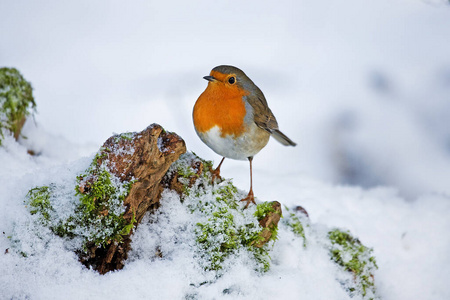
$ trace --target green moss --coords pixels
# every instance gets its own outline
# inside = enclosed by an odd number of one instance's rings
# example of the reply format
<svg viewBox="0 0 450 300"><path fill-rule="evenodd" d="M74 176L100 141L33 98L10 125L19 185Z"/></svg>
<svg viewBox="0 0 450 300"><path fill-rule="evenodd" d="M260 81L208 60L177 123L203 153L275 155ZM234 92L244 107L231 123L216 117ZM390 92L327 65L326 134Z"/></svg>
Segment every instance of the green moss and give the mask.
<svg viewBox="0 0 450 300"><path fill-rule="evenodd" d="M182 177L188 179L192 177L196 177L197 178L199 177L195 171L192 166L183 164L179 164L177 168L177 173Z"/></svg>
<svg viewBox="0 0 450 300"><path fill-rule="evenodd" d="M300 216L293 212L290 212L289 208L285 206L285 211L287 211L287 216L288 217L284 218L283 223L290 228L293 233L297 236L302 238L303 240L303 246L305 247L307 246L307 242L305 232L305 226L309 226L309 222L304 217Z"/></svg>
<svg viewBox="0 0 450 300"><path fill-rule="evenodd" d="M27 194L25 202L28 207L31 214L35 214L39 213L41 217L41 221L45 224L48 224L50 221L50 214L53 209L50 203L50 199L52 187L48 186L44 186L40 187L36 187L30 190Z"/></svg>
<svg viewBox="0 0 450 300"><path fill-rule="evenodd" d="M121 183L104 165L97 166L99 155L96 155L90 168L84 173L77 177L78 183L75 188L76 194L79 198L80 203L77 208L77 212L71 223L75 223L84 227L89 227L89 233L86 238L86 242L92 242L99 246L104 246L112 242L120 242L127 233L128 235L136 222L134 214L131 222L123 218L125 210L123 206L123 202L129 192L134 181ZM72 228L66 224L62 228Z"/></svg>
<svg viewBox="0 0 450 300"><path fill-rule="evenodd" d="M14 134L16 140L19 136L25 117L35 112L36 104L33 97L31 84L24 79L17 69L13 68L0 68L0 146L4 135L4 129Z"/></svg>
<svg viewBox="0 0 450 300"><path fill-rule="evenodd" d="M189 155L194 157L197 162L201 162L203 165L203 170L204 170L201 174L205 180L212 178L211 171L213 170L214 162L210 160L205 160L203 159L193 152L190 152Z"/></svg>
<svg viewBox="0 0 450 300"><path fill-rule="evenodd" d="M57 223L53 226L51 228L54 233L59 236L62 237L70 238L71 239L77 236L75 232L77 228L79 222L75 219L73 215L72 215L65 220Z"/></svg>
<svg viewBox="0 0 450 300"><path fill-rule="evenodd" d="M197 228L196 232L197 236L196 240L202 250L206 250L205 254L209 261L209 266L205 266L205 269L214 270L222 269L221 264L228 255L238 248L239 237L237 233L237 229L234 222L234 217L227 209L222 207L213 213L206 223L197 223ZM220 242L215 238L220 237Z"/></svg>
<svg viewBox="0 0 450 300"><path fill-rule="evenodd" d="M135 132L126 132L114 136L115 140L116 143L120 141L121 139L125 140L132 141L136 134Z"/></svg>
<svg viewBox="0 0 450 300"><path fill-rule="evenodd" d="M219 201L226 203L231 209L237 209L239 205L237 201L235 196L237 192L237 188L229 181L227 185L220 186L214 190L213 191L213 195L215 195L216 200Z"/></svg>
<svg viewBox="0 0 450 300"><path fill-rule="evenodd" d="M198 160L202 162L204 167L205 172L203 172L205 176L206 175L211 175L210 171L213 170L214 162L210 160L205 160L201 158L193 152L192 153L197 159Z"/></svg>
<svg viewBox="0 0 450 300"><path fill-rule="evenodd" d="M354 281L346 284L348 292L352 295L355 293L359 294L366 298L371 299L375 299L375 289L373 272L377 267L375 257L371 255L373 250L363 245L359 240L355 238L347 231L342 231L338 229L328 232L328 237L331 241L330 254L331 259L347 271L353 273Z"/></svg>
<svg viewBox="0 0 450 300"><path fill-rule="evenodd" d="M267 271L270 267L269 242L260 248L254 246L255 242L261 239L260 233L265 229L260 227L258 221L268 213L274 210L271 203L257 205L257 213L253 214L250 209L244 210L240 200L240 196L237 189L230 180L225 180L218 184L212 184L211 179L212 162L202 160L192 153L187 153L171 166L171 172L176 171L180 176L177 180L184 185L185 192L184 197L188 197L187 204L192 214L202 221L197 223L195 230L197 248L200 264L205 270L220 272L226 259L241 251L249 251L253 256L256 264L256 269L260 271ZM194 168L203 163L203 173ZM275 232L274 239L276 236L276 228L271 228ZM193 185L191 178L196 179Z"/></svg>
<svg viewBox="0 0 450 300"><path fill-rule="evenodd" d="M303 225L297 216L293 213L290 214L291 218L291 222L289 224L291 227L293 232L297 235L305 239L305 231Z"/></svg>
<svg viewBox="0 0 450 300"><path fill-rule="evenodd" d="M92 213L97 214L102 211L108 208L108 200L116 194L116 187L112 184L111 179L111 175L106 169L102 169L98 174L84 174L78 177L79 184L75 187L76 194L80 196L81 206L85 214L90 214ZM83 188L89 192L85 193L80 193L80 182L85 178L93 178L92 183L89 183Z"/></svg>
<svg viewBox="0 0 450 300"><path fill-rule="evenodd" d="M260 221L270 213L275 213L280 214L276 210L273 205L273 202L262 202L264 203L257 204L255 213L254 214L258 221ZM272 226L274 225L270 226L265 230L270 230L271 234L269 241L276 241L278 238L278 226ZM260 239L259 235L257 239Z"/></svg>
<svg viewBox="0 0 450 300"><path fill-rule="evenodd" d="M193 152L189 152L182 155L180 157L177 161L173 163L168 172L169 173L176 171L178 175L179 175L183 178L190 180L192 178L196 179L202 176L205 180L212 177L210 171L212 170L213 162L211 161L204 160L199 157ZM196 166L201 166L199 165L203 165L203 172L199 172ZM187 181L180 180L184 185Z"/></svg>
<svg viewBox="0 0 450 300"><path fill-rule="evenodd" d="M110 148L100 147L99 151L96 153L89 167L85 172L84 175L87 176L89 172L90 173L95 172L95 168L96 170L100 164L101 160L107 158L108 154L108 152L111 152ZM77 179L80 179L83 175L84 174L77 176Z"/></svg>
<svg viewBox="0 0 450 300"><path fill-rule="evenodd" d="M253 247L252 246L251 251L253 254L253 256L256 261L260 266L260 267L259 271L264 272L266 272L270 270L270 266L271 258L268 249L262 248Z"/></svg>
<svg viewBox="0 0 450 300"><path fill-rule="evenodd" d="M272 212L276 212L271 202L263 202L265 203L261 203L256 206L256 210L254 214L254 215L257 219L259 221L265 217L268 214Z"/></svg>
<svg viewBox="0 0 450 300"><path fill-rule="evenodd" d="M122 237L125 236L129 235L137 222L136 218L136 214L134 212L133 215L132 219L129 223L127 222L126 221L122 229L122 230L119 231L119 235L117 239L116 237L116 240L122 240Z"/></svg>
<svg viewBox="0 0 450 300"><path fill-rule="evenodd" d="M235 222L235 218L233 214L236 210L237 205L233 196L230 191L237 189L230 183L216 190L217 197L215 202L207 202L203 203L199 202L198 209L205 217L206 221L202 223L196 223L197 227L195 232L197 237L196 239L199 249L200 256L206 260L204 267L207 270L220 270L222 262L232 253L237 250L240 244L239 228Z"/></svg>
<svg viewBox="0 0 450 300"><path fill-rule="evenodd" d="M135 213L131 220L124 219L125 208L123 202L129 193L134 181L122 182L110 172L104 164L99 164L99 158L104 158L106 154L100 150L93 160L90 166L84 173L77 176L77 183L73 196L74 200L73 211L64 211L60 216L52 207L53 201L59 201L54 193L57 187L53 185L33 188L28 192L26 202L31 214L37 214L42 223L50 228L56 235L67 238L80 237L83 242L82 248L93 243L97 246L105 246L113 242L121 242L124 236L129 235L136 222Z"/></svg>

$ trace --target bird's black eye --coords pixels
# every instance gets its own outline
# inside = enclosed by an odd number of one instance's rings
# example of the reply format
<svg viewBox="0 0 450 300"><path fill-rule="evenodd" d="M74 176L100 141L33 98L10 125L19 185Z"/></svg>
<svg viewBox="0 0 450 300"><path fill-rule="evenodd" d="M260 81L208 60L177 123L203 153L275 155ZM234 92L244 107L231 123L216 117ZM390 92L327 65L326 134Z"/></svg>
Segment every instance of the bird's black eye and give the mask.
<svg viewBox="0 0 450 300"><path fill-rule="evenodd" d="M235 77L230 77L228 80L228 81L230 84L234 84L235 82Z"/></svg>

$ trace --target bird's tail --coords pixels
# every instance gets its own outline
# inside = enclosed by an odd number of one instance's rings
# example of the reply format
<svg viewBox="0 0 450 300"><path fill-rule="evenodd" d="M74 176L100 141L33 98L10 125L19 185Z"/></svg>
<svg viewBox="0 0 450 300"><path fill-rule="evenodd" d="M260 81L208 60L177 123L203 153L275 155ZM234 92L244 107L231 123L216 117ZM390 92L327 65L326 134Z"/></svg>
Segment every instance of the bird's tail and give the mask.
<svg viewBox="0 0 450 300"><path fill-rule="evenodd" d="M277 129L273 130L272 131L272 135L277 141L286 146L296 146L296 143L294 142L285 135L280 131Z"/></svg>

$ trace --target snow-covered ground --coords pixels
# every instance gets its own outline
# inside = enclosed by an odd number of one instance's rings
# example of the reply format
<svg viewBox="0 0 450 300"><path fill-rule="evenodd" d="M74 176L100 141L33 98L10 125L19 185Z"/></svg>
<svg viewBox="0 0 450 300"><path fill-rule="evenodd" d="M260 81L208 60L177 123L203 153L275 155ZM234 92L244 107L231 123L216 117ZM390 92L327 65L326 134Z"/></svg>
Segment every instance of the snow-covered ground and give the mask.
<svg viewBox="0 0 450 300"><path fill-rule="evenodd" d="M28 138L19 144L8 138L0 151L0 251L10 248L8 236L15 227L26 233L30 221L22 200L31 187L74 176L87 165L92 154L113 132L140 131L154 121L184 137L189 148L205 159L220 159L198 139L192 126L191 113L194 102L207 85L202 78L217 64L230 64L242 68L264 92L283 132L299 144L294 148L286 148L273 141L254 159L254 192L261 201L277 200L288 205L301 205L307 209L313 223L348 229L374 250L379 269L374 276L382 299L450 299L450 217L450 6L447 1L393 0L365 1L246 1L242 3L209 1L131 2L87 1L0 1L0 66L17 67L33 85L38 111L34 122L27 122L24 132ZM54 239L35 251L35 255L26 259L11 253L0 256L0 298L38 299L123 298L126 292L137 298L181 298L197 274L179 256L178 260L153 262L144 254L141 259L136 258L122 271L101 276L80 266L74 254L64 248L60 240ZM330 273L313 251L300 251L285 235L271 257L277 262L267 275L259 276L240 265L215 285L203 288L199 295L205 299L216 297L233 298L238 296L220 294L225 287L238 286L243 298L342 299L346 297L325 284ZM221 175L234 178L234 183L242 190L248 190L248 163L226 160ZM41 154L33 158L26 154L26 146Z"/></svg>

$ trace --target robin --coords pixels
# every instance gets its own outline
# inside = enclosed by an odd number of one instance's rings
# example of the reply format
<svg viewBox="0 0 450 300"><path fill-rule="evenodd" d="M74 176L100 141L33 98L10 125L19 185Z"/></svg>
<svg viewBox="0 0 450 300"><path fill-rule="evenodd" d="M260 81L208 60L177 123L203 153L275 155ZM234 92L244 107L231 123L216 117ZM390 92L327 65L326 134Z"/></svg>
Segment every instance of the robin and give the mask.
<svg viewBox="0 0 450 300"><path fill-rule="evenodd" d="M198 97L193 110L193 120L195 129L201 140L215 152L223 157L219 165L213 172L213 182L215 177L220 177L220 168L225 158L240 160L249 160L250 166L250 189L247 197L241 200L247 202L245 208L251 203L255 204L252 186L252 159L268 142L271 135L284 146L295 146L296 144L279 130L276 119L270 109L262 92L243 71L233 66L222 65L213 68L209 76L202 77L208 81L207 89Z"/></svg>

